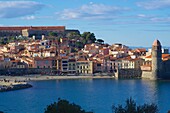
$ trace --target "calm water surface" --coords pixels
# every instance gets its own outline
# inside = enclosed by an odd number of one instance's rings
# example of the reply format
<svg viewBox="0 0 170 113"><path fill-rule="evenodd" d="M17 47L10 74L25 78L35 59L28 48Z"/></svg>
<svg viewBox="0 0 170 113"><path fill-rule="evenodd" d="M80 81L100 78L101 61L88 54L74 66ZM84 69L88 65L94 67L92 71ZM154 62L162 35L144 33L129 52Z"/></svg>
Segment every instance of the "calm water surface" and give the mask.
<svg viewBox="0 0 170 113"><path fill-rule="evenodd" d="M30 82L33 86L33 88L26 89L22 90L7 92L0 93L0 111L4 111L6 113L43 113L45 107L55 101L59 98L66 99L79 105L84 109L88 111L92 111L95 113L112 113L111 108L112 104L124 103L127 98L132 97L137 103L141 104L146 103L150 103L152 102L158 104L161 113L166 113L170 108L170 81L157 81L159 82L144 80L125 80L103 79L80 79L78 80L62 80L40 81L34 81Z"/></svg>

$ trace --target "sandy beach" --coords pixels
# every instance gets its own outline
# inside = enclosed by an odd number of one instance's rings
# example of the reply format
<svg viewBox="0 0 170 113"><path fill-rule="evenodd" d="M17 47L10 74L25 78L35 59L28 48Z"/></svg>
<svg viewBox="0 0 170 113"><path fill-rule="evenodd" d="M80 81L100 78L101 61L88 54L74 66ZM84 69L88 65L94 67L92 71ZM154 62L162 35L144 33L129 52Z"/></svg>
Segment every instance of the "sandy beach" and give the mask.
<svg viewBox="0 0 170 113"><path fill-rule="evenodd" d="M53 80L68 79L106 79L115 78L112 76L52 76L38 75L30 75L26 76L0 76L0 80L4 80L4 79L12 81L18 80L16 81L28 81L43 80Z"/></svg>

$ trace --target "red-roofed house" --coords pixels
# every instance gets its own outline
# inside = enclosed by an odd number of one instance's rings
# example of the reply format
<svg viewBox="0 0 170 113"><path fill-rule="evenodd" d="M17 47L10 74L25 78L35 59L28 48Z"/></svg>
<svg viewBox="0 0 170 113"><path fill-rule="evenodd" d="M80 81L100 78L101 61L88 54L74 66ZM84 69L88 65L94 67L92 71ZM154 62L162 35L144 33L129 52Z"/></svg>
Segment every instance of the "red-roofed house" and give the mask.
<svg viewBox="0 0 170 113"><path fill-rule="evenodd" d="M52 68L56 66L56 62L55 58L51 57L44 58L36 57L34 59L34 68Z"/></svg>

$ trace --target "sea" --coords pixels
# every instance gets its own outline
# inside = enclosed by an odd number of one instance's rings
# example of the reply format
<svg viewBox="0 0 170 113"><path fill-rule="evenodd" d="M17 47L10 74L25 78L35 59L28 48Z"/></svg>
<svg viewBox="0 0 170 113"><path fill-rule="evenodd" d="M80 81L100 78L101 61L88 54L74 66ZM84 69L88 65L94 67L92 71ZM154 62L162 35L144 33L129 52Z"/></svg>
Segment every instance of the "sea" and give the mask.
<svg viewBox="0 0 170 113"><path fill-rule="evenodd" d="M154 103L157 105L160 113L167 113L168 110L170 110L170 81L154 81L138 79L129 80L125 79L126 80L104 79L77 79L75 80L54 80L38 81L34 81L28 82L34 86L31 88L20 90L5 92L0 92L0 111L3 111L5 113L44 113L46 106L58 101L58 98L67 100L71 103L74 103L81 106L84 110L88 111L92 111L95 113L112 113L112 106L114 105L123 104L124 106L126 99L130 98L134 99L138 105Z"/></svg>

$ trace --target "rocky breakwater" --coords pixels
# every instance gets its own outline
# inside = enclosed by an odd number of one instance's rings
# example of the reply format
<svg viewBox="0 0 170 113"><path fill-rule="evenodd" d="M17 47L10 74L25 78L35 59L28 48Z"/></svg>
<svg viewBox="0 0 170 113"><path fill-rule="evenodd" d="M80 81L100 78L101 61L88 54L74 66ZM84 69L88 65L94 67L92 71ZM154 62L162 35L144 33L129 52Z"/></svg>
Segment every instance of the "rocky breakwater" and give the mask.
<svg viewBox="0 0 170 113"><path fill-rule="evenodd" d="M20 81L12 81L4 79L5 80L0 80L0 92L3 92L10 91L23 89L32 87L33 86L27 83L28 82Z"/></svg>

